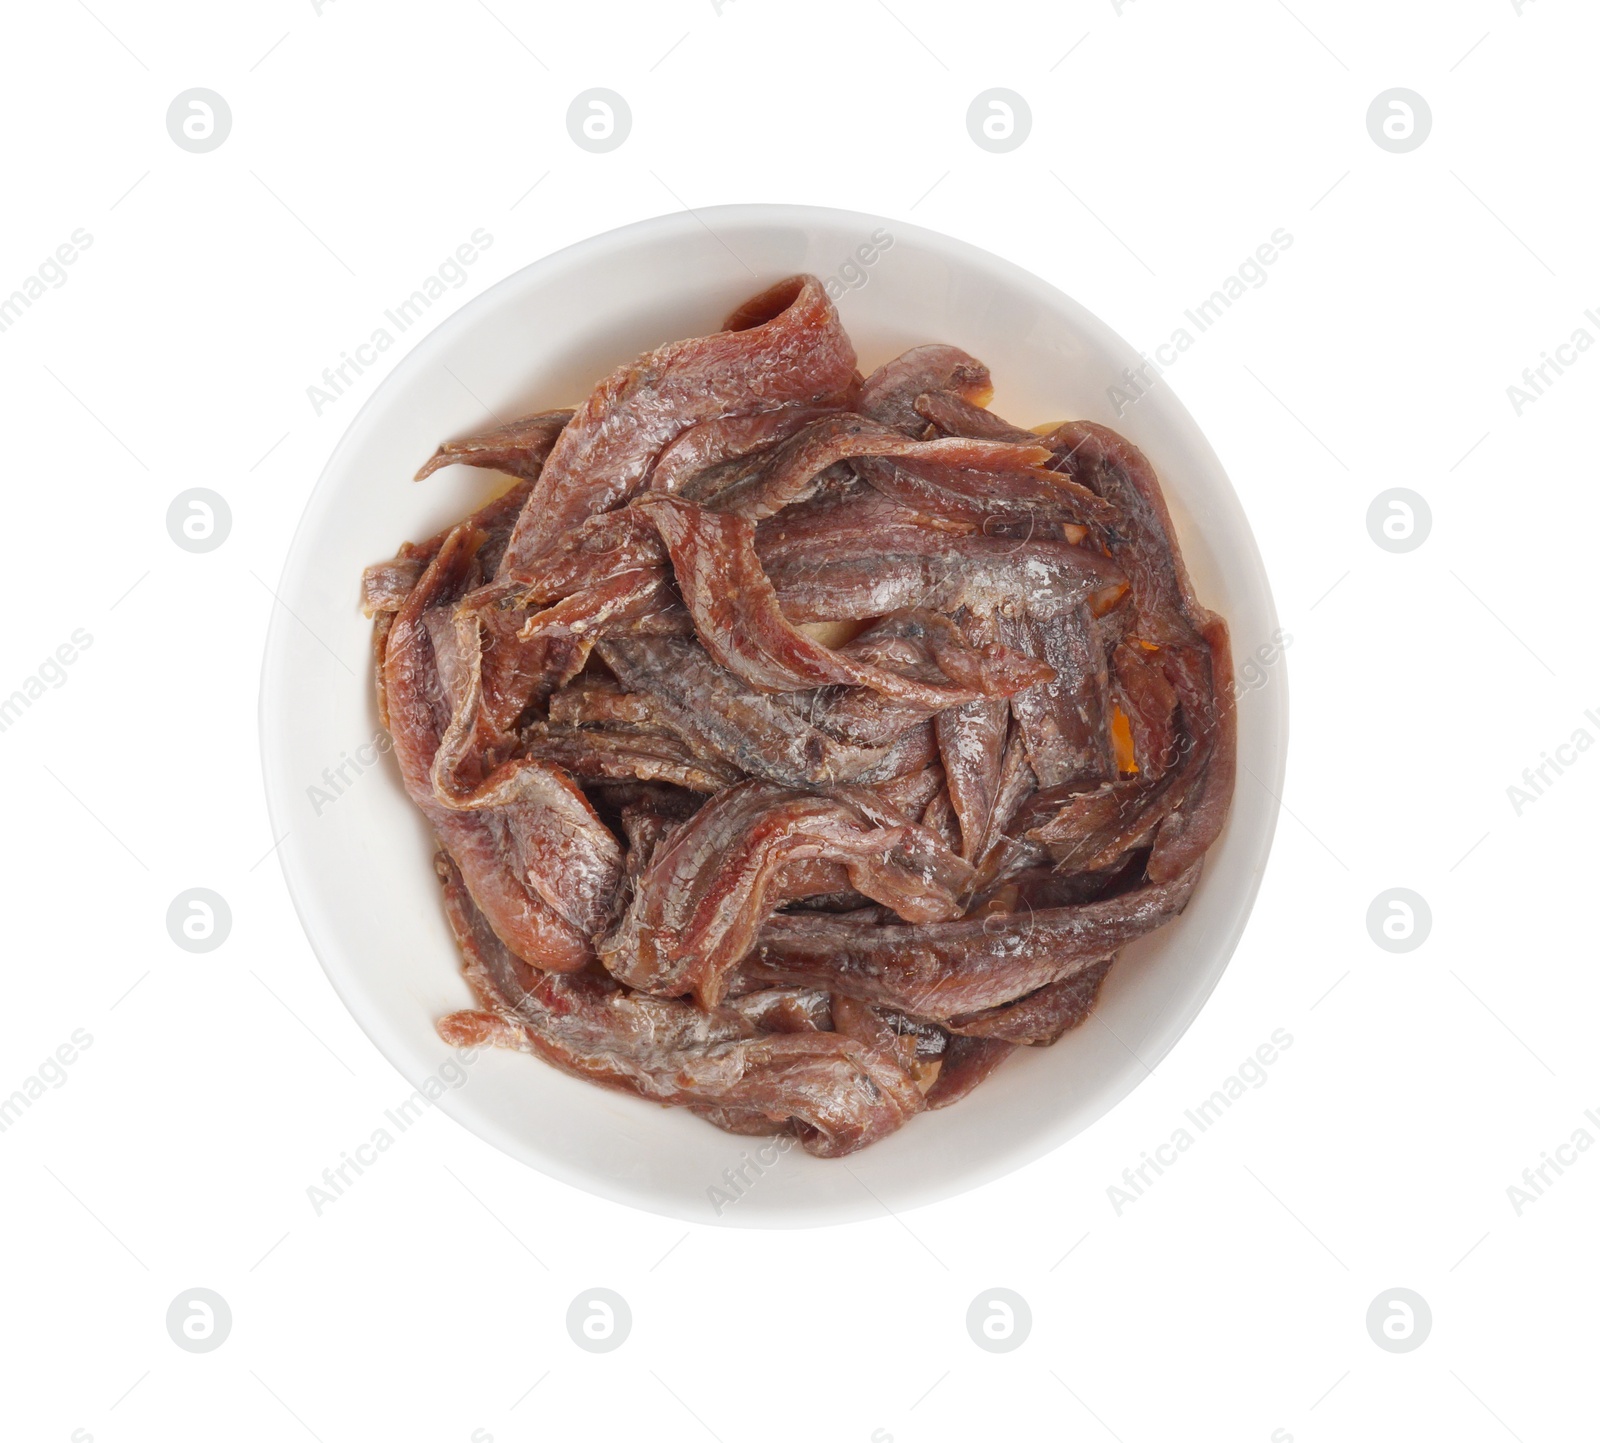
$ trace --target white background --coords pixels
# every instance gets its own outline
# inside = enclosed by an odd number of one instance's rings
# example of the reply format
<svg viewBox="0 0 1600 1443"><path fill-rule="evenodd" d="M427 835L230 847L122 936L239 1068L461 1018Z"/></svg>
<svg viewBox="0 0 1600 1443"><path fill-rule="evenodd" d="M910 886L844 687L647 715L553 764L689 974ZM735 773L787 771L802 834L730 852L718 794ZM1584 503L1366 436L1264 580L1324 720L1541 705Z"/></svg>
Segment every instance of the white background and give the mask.
<svg viewBox="0 0 1600 1443"><path fill-rule="evenodd" d="M93 244L0 338L8 459L0 696L21 685L79 627L93 642L0 738L10 947L0 1028L0 1096L82 1028L94 1041L2 1135L4 1436L44 1440L616 1438L926 1440L978 1437L1551 1440L1592 1437L1598 1149L1584 1153L1518 1215L1506 1190L1580 1127L1600 1141L1591 896L1598 755L1587 751L1518 815L1506 789L1600 711L1592 640L1595 353L1586 354L1519 417L1505 390L1600 307L1593 196L1595 12L1573 0L1344 0L1072 0L1059 4L693 0L589 6L286 0L240 6L93 0L11 11L0 110L7 140L0 296L82 227ZM421 327L318 417L305 390L479 226L495 240L428 322L555 247L642 216L742 199L829 203L941 229L1008 256L1071 293L1138 346L1152 348L1280 226L1294 245L1167 376L1226 464L1255 527L1288 632L1294 739L1278 841L1252 925L1194 1029L1126 1103L1056 1155L960 1200L858 1226L787 1235L691 1227L596 1200L524 1170L433 1113L319 1217L306 1190L409 1091L338 1004L297 924L278 871L260 789L254 707L271 591L302 505L339 433ZM1119 1217L1106 1191L1278 1027L1294 1038L1267 1077ZM629 1300L634 1331L617 1352L590 1356L566 1336L568 1301L597 1284ZM591 85L626 96L634 129L620 149L594 156L568 139L566 105ZM968 1302L993 1285L1028 1299L1033 1333L1009 1355L981 1352L965 1332ZM992 85L1027 97L1034 129L1011 154L987 154L966 135L967 104ZM196 885L222 893L234 917L223 947L193 956L168 940L167 903ZM223 493L234 517L223 547L194 556L167 537L168 502L194 485ZM227 1298L233 1331L214 1353L180 1351L163 1321L171 1299L197 1285ZM1426 96L1434 128L1420 149L1392 155L1368 137L1367 105L1392 85ZM1373 897L1401 885L1428 899L1432 935L1405 956L1374 946L1364 920ZM191 155L167 136L167 104L193 85L225 95L234 120L224 145ZM1433 530L1418 550L1391 555L1368 537L1368 503L1394 485L1427 498ZM1397 1285L1428 1300L1433 1329L1415 1352L1386 1353L1367 1334L1368 1304Z"/></svg>

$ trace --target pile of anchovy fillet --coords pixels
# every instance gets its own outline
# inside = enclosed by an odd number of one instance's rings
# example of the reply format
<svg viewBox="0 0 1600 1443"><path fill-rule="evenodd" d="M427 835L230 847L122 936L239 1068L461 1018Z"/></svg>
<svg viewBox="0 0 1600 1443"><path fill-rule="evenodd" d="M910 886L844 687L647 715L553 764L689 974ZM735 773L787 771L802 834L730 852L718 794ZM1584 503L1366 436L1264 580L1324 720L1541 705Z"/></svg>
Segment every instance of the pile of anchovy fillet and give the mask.
<svg viewBox="0 0 1600 1443"><path fill-rule="evenodd" d="M364 573L363 606L374 618L379 704L407 790L437 835L445 907L479 1006L438 1022L450 1044L517 1047L575 1076L690 1111L736 1134L791 1134L816 1156L846 1155L969 1093L1018 1045L1047 1045L1084 1020L1119 949L1180 913L1227 815L1236 769L1227 627L1195 600L1153 471L1137 448L1102 425L1070 421L1041 436L987 411L988 368L950 345L918 346L863 379L837 313L815 276L781 282L742 305L717 334L668 344L613 372L577 410L540 414L441 448L418 477L452 462L499 469L517 484L461 523Z"/></svg>

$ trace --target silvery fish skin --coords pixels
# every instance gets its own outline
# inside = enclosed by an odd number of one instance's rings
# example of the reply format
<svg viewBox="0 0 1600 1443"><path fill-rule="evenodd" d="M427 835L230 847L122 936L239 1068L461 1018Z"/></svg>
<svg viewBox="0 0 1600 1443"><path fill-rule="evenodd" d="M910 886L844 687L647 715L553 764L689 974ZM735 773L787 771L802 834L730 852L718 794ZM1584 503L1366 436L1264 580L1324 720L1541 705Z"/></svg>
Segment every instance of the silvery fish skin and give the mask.
<svg viewBox="0 0 1600 1443"><path fill-rule="evenodd" d="M619 979L637 989L668 997L692 993L703 1008L721 1001L727 976L753 947L762 924L781 906L804 893L796 863L831 864L843 875L822 881L821 892L844 884L912 921L959 917L972 871L929 830L901 816L865 789L841 788L828 793L800 793L755 779L722 791L660 844L639 879L631 905L618 927L599 944L600 961Z"/></svg>
<svg viewBox="0 0 1600 1443"><path fill-rule="evenodd" d="M510 951L485 919L450 858L442 853L438 864L445 891L445 909L480 1009L451 1014L438 1022L439 1035L453 1046L490 1044L523 1050L574 1076L660 1103L688 1106L733 1129L793 1133L808 1152L825 1157L849 1154L899 1129L925 1107L922 1094L896 1056L827 1030L792 1030L795 1013L814 1017L819 1009L814 994L781 989L744 997L734 1006L712 1010L630 991L603 973L556 974L529 967ZM775 1013L787 1025L769 1030Z"/></svg>
<svg viewBox="0 0 1600 1443"><path fill-rule="evenodd" d="M755 948L740 967L734 990L753 985L809 985L939 1022L1016 1001L1043 987L1066 980L1176 917L1185 907L1201 872L1198 862L1174 881L1146 884L1108 899L1077 905L914 925L895 923L870 924L846 919L794 914L775 917L763 928Z"/></svg>

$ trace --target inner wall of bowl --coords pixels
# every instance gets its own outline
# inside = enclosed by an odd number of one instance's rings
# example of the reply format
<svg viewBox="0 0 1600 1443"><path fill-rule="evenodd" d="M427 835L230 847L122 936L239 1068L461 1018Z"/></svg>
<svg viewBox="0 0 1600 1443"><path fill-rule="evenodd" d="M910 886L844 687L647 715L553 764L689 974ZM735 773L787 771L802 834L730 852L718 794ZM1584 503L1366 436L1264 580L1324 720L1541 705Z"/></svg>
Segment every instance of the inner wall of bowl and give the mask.
<svg viewBox="0 0 1600 1443"><path fill-rule="evenodd" d="M944 238L871 217L776 206L709 212L715 237L691 216L669 217L598 237L519 272L462 310L407 357L358 416L319 483L291 553L281 593L299 622L277 615L269 648L261 708L267 783L287 878L310 937L340 994L383 1051L416 1086L450 1060L432 1023L470 1000L440 908L427 828L407 799L383 743L370 684L370 629L355 605L362 566L455 521L504 484L503 478L455 467L414 486L409 477L442 439L469 434L510 416L578 400L610 369L660 342L712 330L736 303L783 275L803 270L835 278L866 243L878 253L837 301L865 371L914 343L953 342L988 362L996 380L995 409L1026 426L1076 415L1112 423L1147 451L1161 476L1201 598L1228 617L1239 656L1267 640L1277 624L1249 529L1217 461L1171 394L1159 388L1117 418L1105 393L1135 353L1075 304L1009 264ZM836 1222L929 1202L999 1176L1058 1145L1116 1103L1181 1035L1222 972L1248 911L1270 842L1276 803L1243 773L1231 821L1189 909L1178 922L1127 952L1109 977L1094 1019L1049 1049L1023 1049L967 1101L923 1118L843 1165L788 1150L764 1162L760 1140L731 1137L690 1116L576 1082L523 1055L480 1053L438 1104L508 1153L585 1189L695 1221L761 1226ZM1241 754L1275 791L1285 742L1282 667L1240 698ZM342 782L331 801L326 770Z"/></svg>

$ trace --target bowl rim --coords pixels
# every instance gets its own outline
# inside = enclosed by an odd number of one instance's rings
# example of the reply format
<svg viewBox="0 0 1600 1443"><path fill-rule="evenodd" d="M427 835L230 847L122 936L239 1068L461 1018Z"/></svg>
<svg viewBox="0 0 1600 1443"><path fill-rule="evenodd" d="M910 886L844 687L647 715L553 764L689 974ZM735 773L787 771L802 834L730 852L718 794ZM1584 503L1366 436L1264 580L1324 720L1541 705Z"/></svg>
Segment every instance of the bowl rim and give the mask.
<svg viewBox="0 0 1600 1443"><path fill-rule="evenodd" d="M631 248L721 226L809 227L814 226L891 227L897 243L903 237L1037 297L1041 305L1075 315L1135 354L1133 346L1079 302L1024 267L971 242L898 219L844 208L794 203L739 202L656 214L580 239L522 265L469 299L415 342L361 403L330 452L305 501L284 555L263 650L257 706L258 745L269 824L284 840L276 849L284 883L304 935L334 992L383 1057L412 1088L422 1087L429 1070L411 1066L411 1046L366 999L357 973L332 954L334 926L314 914L315 899L300 879L295 830L288 823L289 787L272 762L284 745L276 687L285 684L290 619L282 602L309 562L309 537L334 480L400 377L428 366L513 290L538 279L554 285L564 272ZM1137 1055L1144 1070L1107 1089L1093 1118L1061 1115L1033 1126L993 1159L936 1175L896 1202L894 1213L931 1205L995 1182L1050 1154L1116 1110L1151 1075L1193 1025L1232 962L1251 917L1276 836L1281 806L1272 807L1258 833L1246 876L1231 899L1232 913L1225 935L1211 947L1221 958L1208 982L1189 993L1187 1003ZM755 1212L730 1207L713 1217L689 1211L642 1185L568 1163L475 1111L452 1089L434 1104L462 1128L523 1164L586 1193L653 1213L704 1225L784 1229L835 1225L880 1215L887 1205L865 1196L854 1206L837 1201L767 1206ZM1247 569L1274 635L1282 632L1274 595L1250 522L1231 479L1200 427L1169 385L1165 416L1182 434L1183 442L1221 481L1216 499L1235 510L1235 528L1247 546L1227 552L1229 565ZM1262 718L1271 763L1262 776L1257 754L1251 772L1276 800L1281 798L1289 745L1288 661L1280 655L1267 696L1273 704Z"/></svg>

